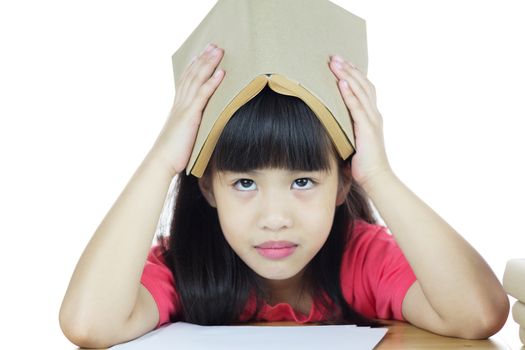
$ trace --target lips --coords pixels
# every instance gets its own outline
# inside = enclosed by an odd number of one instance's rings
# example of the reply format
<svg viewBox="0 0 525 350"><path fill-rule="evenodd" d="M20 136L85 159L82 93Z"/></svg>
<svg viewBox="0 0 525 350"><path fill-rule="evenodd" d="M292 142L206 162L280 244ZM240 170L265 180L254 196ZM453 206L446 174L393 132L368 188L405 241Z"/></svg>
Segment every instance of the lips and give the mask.
<svg viewBox="0 0 525 350"><path fill-rule="evenodd" d="M280 249L294 247L298 245L294 243L287 241L268 241L254 247L257 247L255 248L268 249Z"/></svg>

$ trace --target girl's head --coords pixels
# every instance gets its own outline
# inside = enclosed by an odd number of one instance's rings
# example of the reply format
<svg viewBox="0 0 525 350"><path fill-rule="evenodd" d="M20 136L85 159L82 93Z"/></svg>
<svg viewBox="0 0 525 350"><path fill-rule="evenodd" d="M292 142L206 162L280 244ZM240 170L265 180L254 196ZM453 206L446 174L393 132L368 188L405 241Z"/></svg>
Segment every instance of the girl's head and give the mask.
<svg viewBox="0 0 525 350"><path fill-rule="evenodd" d="M240 109L227 124L216 146L206 172L199 182L200 188L210 206L216 208L222 232L229 245L246 264L261 277L270 280L286 280L298 275L320 250L328 238L333 222L336 206L344 204L351 182L349 164L342 161L319 120L306 104L296 97L279 95L267 87ZM254 247L267 241L282 241L290 241L298 246L293 254L283 259L273 260L259 255Z"/></svg>
<svg viewBox="0 0 525 350"><path fill-rule="evenodd" d="M363 325L377 324L356 312L345 302L340 285L340 266L343 252L352 232L355 218L375 223L370 204L362 189L351 177L351 157L345 161L340 158L323 126L310 108L299 98L276 93L266 86L261 92L236 111L223 130L202 179L183 173L178 175L174 208L168 241L158 236L165 259L175 278L175 286L180 298L182 313L171 319L203 324L236 324L252 292L256 295L257 308L251 316L255 318L262 302L269 299L272 294L272 286L300 283L314 299L319 300L327 311L328 323L353 323ZM254 246L271 240L276 241L284 240L298 244L293 254L281 260L267 259L258 253Z"/></svg>

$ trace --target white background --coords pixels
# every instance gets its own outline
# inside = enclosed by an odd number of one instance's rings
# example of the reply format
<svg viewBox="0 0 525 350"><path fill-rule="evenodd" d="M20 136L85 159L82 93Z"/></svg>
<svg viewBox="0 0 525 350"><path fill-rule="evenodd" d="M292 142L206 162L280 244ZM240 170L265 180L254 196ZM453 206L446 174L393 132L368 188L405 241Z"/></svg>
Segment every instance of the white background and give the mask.
<svg viewBox="0 0 525 350"><path fill-rule="evenodd" d="M76 348L60 333L58 311L76 263L91 236L153 144L167 117L175 93L171 56L214 5L215 1L55 1L1 1L0 6L0 206L1 287L0 308L2 342L16 348L40 347L58 349ZM376 86L378 107L384 119L385 142L390 163L400 179L437 212L479 251L501 280L506 262L509 258L525 257L523 211L525 169L523 165L524 137L525 26L523 4L519 1L340 1L334 2L366 20L369 52L368 78ZM518 330L510 315L506 335L509 342L518 344Z"/></svg>

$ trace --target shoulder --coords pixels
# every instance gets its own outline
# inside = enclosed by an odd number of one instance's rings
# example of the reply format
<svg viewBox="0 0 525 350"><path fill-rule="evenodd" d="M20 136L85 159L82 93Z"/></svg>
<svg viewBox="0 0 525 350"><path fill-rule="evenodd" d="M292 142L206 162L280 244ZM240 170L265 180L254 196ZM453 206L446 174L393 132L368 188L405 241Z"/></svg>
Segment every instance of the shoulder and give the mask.
<svg viewBox="0 0 525 350"><path fill-rule="evenodd" d="M344 252L343 259L343 267L355 269L367 267L374 270L392 261L392 259L396 259L403 257L403 253L392 235L388 231L387 227L379 224L369 223L361 219L354 221L353 231L349 232L350 237Z"/></svg>
<svg viewBox="0 0 525 350"><path fill-rule="evenodd" d="M393 237L388 231L387 227L382 225L369 223L363 220L355 220L354 227L351 236L344 251L341 267L341 276L342 280L346 285L361 286L365 288L371 293L378 288L387 278L391 278L395 275L399 276L403 274L411 273L409 264L406 260L402 251Z"/></svg>
<svg viewBox="0 0 525 350"><path fill-rule="evenodd" d="M367 250L383 246L383 247L395 245L396 243L392 235L388 231L387 227L379 224L369 223L361 218L354 221L353 231L349 231L353 228L351 227L348 228L350 237L345 252L348 253L357 253L363 249Z"/></svg>
<svg viewBox="0 0 525 350"><path fill-rule="evenodd" d="M355 236L360 236L364 234L376 233L380 231L383 231L387 229L385 226L373 223L370 223L362 219L357 219L355 220L354 221L354 227L352 233Z"/></svg>

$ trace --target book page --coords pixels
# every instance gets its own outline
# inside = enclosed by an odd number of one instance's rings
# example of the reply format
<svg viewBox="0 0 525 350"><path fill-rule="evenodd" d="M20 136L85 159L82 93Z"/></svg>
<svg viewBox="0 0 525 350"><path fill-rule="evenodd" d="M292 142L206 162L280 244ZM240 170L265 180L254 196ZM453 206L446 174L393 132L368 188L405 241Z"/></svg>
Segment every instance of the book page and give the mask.
<svg viewBox="0 0 525 350"><path fill-rule="evenodd" d="M221 350L238 350L281 349L294 350L325 349L336 350L340 349L369 350L374 348L387 332L388 328L381 328L359 327L352 325L296 326L202 326L184 322L177 322L162 327L132 341L111 347L111 349L127 350L136 349L153 349L160 350L164 349Z"/></svg>

